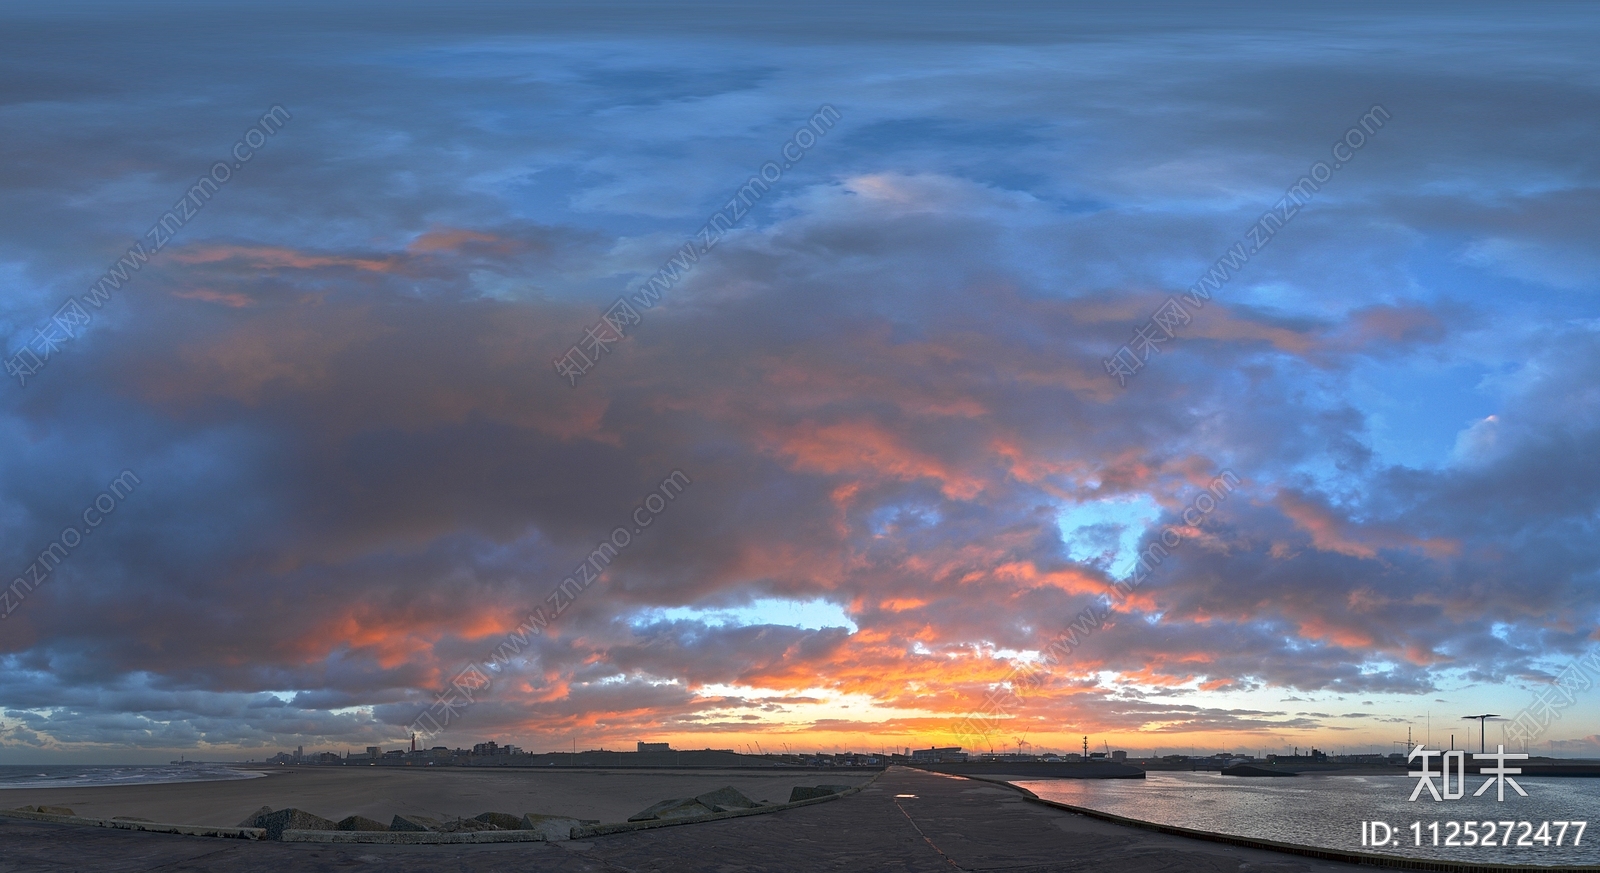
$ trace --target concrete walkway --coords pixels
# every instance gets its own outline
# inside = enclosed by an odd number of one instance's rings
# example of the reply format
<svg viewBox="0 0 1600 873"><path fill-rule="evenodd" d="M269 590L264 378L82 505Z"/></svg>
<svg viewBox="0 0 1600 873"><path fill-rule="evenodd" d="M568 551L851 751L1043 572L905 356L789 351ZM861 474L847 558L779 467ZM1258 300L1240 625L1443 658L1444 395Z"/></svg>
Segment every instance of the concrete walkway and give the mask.
<svg viewBox="0 0 1600 873"><path fill-rule="evenodd" d="M862 793L833 802L766 815L616 835L579 842L430 847L253 843L109 830L0 819L0 871L205 871L211 873L284 873L288 871L376 871L475 873L494 871L689 871L713 873L756 873L762 871L900 871L905 873L1093 871L1172 871L1176 873L1297 873L1301 871L1354 871L1354 866L1197 841L1111 824L1032 803L1005 787L895 767Z"/></svg>

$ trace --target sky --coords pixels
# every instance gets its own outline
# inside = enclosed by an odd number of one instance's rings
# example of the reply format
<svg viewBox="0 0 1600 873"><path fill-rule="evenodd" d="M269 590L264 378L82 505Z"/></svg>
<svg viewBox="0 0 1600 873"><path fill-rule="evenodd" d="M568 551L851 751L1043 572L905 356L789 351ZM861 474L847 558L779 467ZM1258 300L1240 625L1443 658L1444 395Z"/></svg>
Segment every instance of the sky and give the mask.
<svg viewBox="0 0 1600 873"><path fill-rule="evenodd" d="M1315 12L1264 5L888 4L777 9L735 4L230 5L195 3L0 8L0 541L0 763L262 758L284 749L398 747L428 711L452 748L492 739L538 751L667 741L682 749L1078 748L1082 738L1133 751L1392 750L1407 734L1464 745L1470 713L1521 714L1600 639L1600 158L1600 16L1584 5L1342 4ZM1527 744L1537 752L1600 756L1600 692L1567 683L1568 697ZM595 327L622 331L576 375L569 355ZM1060 654L1049 649L1085 610L1110 613Z"/></svg>

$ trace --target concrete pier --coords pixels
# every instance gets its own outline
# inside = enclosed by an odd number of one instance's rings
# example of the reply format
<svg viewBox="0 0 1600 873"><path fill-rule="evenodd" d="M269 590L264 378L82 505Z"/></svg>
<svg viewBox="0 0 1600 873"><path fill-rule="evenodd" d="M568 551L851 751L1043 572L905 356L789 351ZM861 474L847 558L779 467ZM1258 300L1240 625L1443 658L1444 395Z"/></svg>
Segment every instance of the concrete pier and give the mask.
<svg viewBox="0 0 1600 873"><path fill-rule="evenodd" d="M918 769L953 775L1010 776L1021 779L1061 778L1066 779L1145 779L1146 771L1138 767L1111 761L1067 762L1017 762L995 761L918 765Z"/></svg>

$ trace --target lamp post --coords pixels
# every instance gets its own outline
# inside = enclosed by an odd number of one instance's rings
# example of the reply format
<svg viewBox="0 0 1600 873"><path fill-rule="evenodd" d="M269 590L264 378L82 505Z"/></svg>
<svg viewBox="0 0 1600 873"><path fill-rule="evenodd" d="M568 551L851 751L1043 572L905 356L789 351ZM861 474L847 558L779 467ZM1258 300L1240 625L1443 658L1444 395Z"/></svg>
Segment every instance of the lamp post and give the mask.
<svg viewBox="0 0 1600 873"><path fill-rule="evenodd" d="M1486 753L1486 721L1491 718L1497 718L1499 714L1483 714L1463 717L1463 720L1470 720L1475 719L1480 721L1480 753Z"/></svg>

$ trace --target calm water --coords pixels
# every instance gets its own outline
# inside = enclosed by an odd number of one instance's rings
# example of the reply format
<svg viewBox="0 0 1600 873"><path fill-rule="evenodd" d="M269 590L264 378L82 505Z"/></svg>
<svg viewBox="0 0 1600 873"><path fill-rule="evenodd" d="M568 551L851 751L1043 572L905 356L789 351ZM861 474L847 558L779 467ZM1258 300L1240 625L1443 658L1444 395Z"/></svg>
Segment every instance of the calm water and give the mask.
<svg viewBox="0 0 1600 873"><path fill-rule="evenodd" d="M1241 778L1194 772L1150 772L1146 780L1049 780L1015 781L1043 798L1143 820L1248 837L1356 851L1383 852L1478 863L1561 865L1600 863L1600 779L1514 777L1530 796L1518 797L1508 787L1505 803L1496 802L1493 785L1482 797L1471 797L1485 777L1469 776L1465 799L1434 802L1425 789L1416 803L1407 802L1416 780L1403 775L1304 775L1294 778ZM1448 821L1529 821L1536 829L1541 821L1589 821L1580 846L1432 847L1428 824L1438 821L1442 843ZM1403 845L1378 848L1361 846L1361 822L1375 820L1393 825ZM1414 847L1411 822L1422 821L1425 846ZM1568 829L1566 842L1571 843L1576 828Z"/></svg>
<svg viewBox="0 0 1600 873"><path fill-rule="evenodd" d="M219 764L124 766L113 765L85 766L51 765L0 765L0 789L78 787L229 780L255 778L266 774L232 769Z"/></svg>

